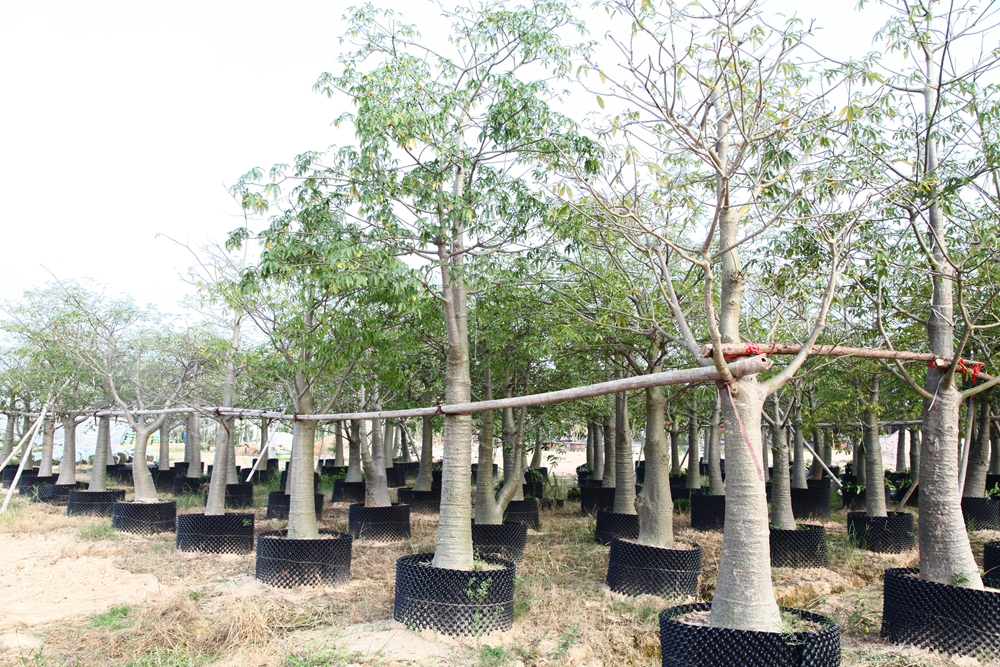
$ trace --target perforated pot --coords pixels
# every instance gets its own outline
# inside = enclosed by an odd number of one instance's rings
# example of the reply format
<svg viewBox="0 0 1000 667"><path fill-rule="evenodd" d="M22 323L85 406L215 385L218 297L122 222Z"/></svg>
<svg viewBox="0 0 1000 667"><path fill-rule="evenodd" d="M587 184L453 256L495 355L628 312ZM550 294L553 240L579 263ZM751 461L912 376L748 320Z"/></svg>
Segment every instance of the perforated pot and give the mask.
<svg viewBox="0 0 1000 667"><path fill-rule="evenodd" d="M369 507L359 504L351 504L348 509L348 532L356 539L363 539L384 542L406 540L410 538L409 506L399 504L386 507Z"/></svg>
<svg viewBox="0 0 1000 667"><path fill-rule="evenodd" d="M848 512L847 517L848 534L858 547L870 551L882 553L901 553L915 548L916 543L913 514L903 512L889 512L887 517L870 517L862 512Z"/></svg>
<svg viewBox="0 0 1000 667"><path fill-rule="evenodd" d="M346 583L350 577L352 541L351 535L328 530L319 530L320 535L330 536L317 539L287 539L287 530L263 532L257 538L256 579L275 587L290 588L297 586L334 586Z"/></svg>
<svg viewBox="0 0 1000 667"><path fill-rule="evenodd" d="M55 484L38 487L37 497L31 499L50 504L59 505L63 505L67 503L69 494L71 490L85 490L87 486L84 482L70 484Z"/></svg>
<svg viewBox="0 0 1000 667"><path fill-rule="evenodd" d="M1000 593L920 580L916 569L899 568L885 570L881 636L894 643L914 645L936 651L966 655L995 654L1000 650Z"/></svg>
<svg viewBox="0 0 1000 667"><path fill-rule="evenodd" d="M514 562L485 555L481 560L499 569L472 571L438 568L431 565L434 553L405 556L397 560L395 596L393 619L412 629L429 629L450 636L479 635L512 629L514 607L514 585L516 570Z"/></svg>
<svg viewBox="0 0 1000 667"><path fill-rule="evenodd" d="M538 499L542 499L544 495L544 486L543 482L530 482L522 484L522 492L525 497L530 497Z"/></svg>
<svg viewBox="0 0 1000 667"><path fill-rule="evenodd" d="M710 611L710 603L696 603L670 608L659 615L662 659L663 667L837 667L841 664L840 631L833 621L825 617L798 610L784 609L785 613L793 613L804 619L821 625L823 629L817 632L804 632L786 633L738 630L685 624L678 619L689 613Z"/></svg>
<svg viewBox="0 0 1000 667"><path fill-rule="evenodd" d="M513 500L509 502L504 514L504 523L522 524L535 530L541 530L541 524L539 514L539 501L536 499L528 499L524 500Z"/></svg>
<svg viewBox="0 0 1000 667"><path fill-rule="evenodd" d="M397 492L397 498L399 503L410 505L410 514L425 515L439 514L441 495L440 491L417 491L407 488L400 488Z"/></svg>
<svg viewBox="0 0 1000 667"><path fill-rule="evenodd" d="M266 519L288 519L290 503L290 495L280 491L270 492L268 496L268 503L266 515ZM317 520L322 520L324 495L316 492L315 497L315 508Z"/></svg>
<svg viewBox="0 0 1000 667"><path fill-rule="evenodd" d="M120 489L107 491L84 491L70 490L67 499L67 516L111 516L114 502L124 501L126 491Z"/></svg>
<svg viewBox="0 0 1000 667"><path fill-rule="evenodd" d="M472 530L473 550L480 556L494 556L517 562L523 560L527 533L527 526L523 524L507 524L493 525L472 523Z"/></svg>
<svg viewBox="0 0 1000 667"><path fill-rule="evenodd" d="M225 507L228 509L244 509L253 507L253 499L254 487L252 483L239 483L235 484L227 484L225 494ZM204 491L205 503L207 506L209 492L206 488Z"/></svg>
<svg viewBox="0 0 1000 667"><path fill-rule="evenodd" d="M604 545L610 545L613 538L636 539L639 533L639 522L637 514L630 514L607 512L602 509L597 511L595 530L595 541Z"/></svg>
<svg viewBox="0 0 1000 667"><path fill-rule="evenodd" d="M197 477L175 476L172 483L172 492L175 497L186 493L197 493L201 487L201 479Z"/></svg>
<svg viewBox="0 0 1000 667"><path fill-rule="evenodd" d="M831 498L830 493L830 487L809 488L804 489L794 488L790 489L793 514L796 520L808 520L829 521L831 512L830 505Z"/></svg>
<svg viewBox="0 0 1000 667"><path fill-rule="evenodd" d="M119 531L137 534L151 534L163 532L174 532L176 528L176 501L171 501L151 503L115 502L112 507L112 526Z"/></svg>
<svg viewBox="0 0 1000 667"><path fill-rule="evenodd" d="M984 544L984 567L983 565L984 572L983 579L984 585L994 588L1000 588L1000 542L988 542Z"/></svg>
<svg viewBox="0 0 1000 667"><path fill-rule="evenodd" d="M56 484L57 476L53 475L49 476L40 476L36 474L24 472L18 480L18 493L21 495L28 495L33 497L37 497L38 489L43 486Z"/></svg>
<svg viewBox="0 0 1000 667"><path fill-rule="evenodd" d="M770 527L770 551L772 567L813 568L829 568L828 548L824 526L816 525L801 525L795 530L787 530Z"/></svg>
<svg viewBox="0 0 1000 667"><path fill-rule="evenodd" d="M159 470L153 474L153 477L157 492L164 493L172 493L173 487L173 482L175 478L175 472L171 470Z"/></svg>
<svg viewBox="0 0 1000 667"><path fill-rule="evenodd" d="M725 495L709 495L701 493L691 494L690 500L691 504L691 527L696 530L709 531L723 530L725 521Z"/></svg>
<svg viewBox="0 0 1000 667"><path fill-rule="evenodd" d="M638 544L634 541L612 538L606 582L611 590L618 593L635 596L645 594L668 598L697 597L698 586L702 563L702 548L696 545L691 549L670 549Z"/></svg>
<svg viewBox="0 0 1000 667"><path fill-rule="evenodd" d="M1000 500L992 498L961 497L961 507L966 525L977 531L986 530L1000 530Z"/></svg>
<svg viewBox="0 0 1000 667"><path fill-rule="evenodd" d="M182 514L177 517L177 527L176 548L181 551L212 553L226 553L245 554L253 550L254 525L254 515L250 513L229 513L222 515Z"/></svg>
<svg viewBox="0 0 1000 667"><path fill-rule="evenodd" d="M332 495L332 502L364 503L366 491L366 486L365 482L347 482L343 480L335 480Z"/></svg>
<svg viewBox="0 0 1000 667"><path fill-rule="evenodd" d="M600 509L607 511L613 511L614 505L615 487L585 486L580 489L581 513L594 515Z"/></svg>

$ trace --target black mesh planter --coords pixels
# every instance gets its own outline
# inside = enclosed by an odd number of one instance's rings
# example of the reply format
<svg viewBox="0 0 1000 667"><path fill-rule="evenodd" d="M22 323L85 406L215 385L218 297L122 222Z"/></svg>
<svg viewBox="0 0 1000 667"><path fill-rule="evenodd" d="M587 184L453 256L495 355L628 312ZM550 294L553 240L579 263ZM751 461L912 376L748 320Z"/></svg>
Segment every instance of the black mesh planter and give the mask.
<svg viewBox="0 0 1000 667"><path fill-rule="evenodd" d="M629 514L609 512L599 509L596 516L595 541L604 545L609 545L614 537L626 539L637 539L639 531L638 514Z"/></svg>
<svg viewBox="0 0 1000 667"><path fill-rule="evenodd" d="M244 509L253 507L253 496L254 488L252 483L239 483L235 484L227 484L225 492L225 507L228 509ZM208 492L207 489L204 493L206 506L208 499Z"/></svg>
<svg viewBox="0 0 1000 667"><path fill-rule="evenodd" d="M37 495L33 500L50 504L59 505L65 505L68 501L68 497L71 490L85 490L87 485L81 482L72 484L52 484L39 487Z"/></svg>
<svg viewBox="0 0 1000 667"><path fill-rule="evenodd" d="M614 505L615 490L612 486L607 488L598 486L591 487L585 486L580 489L581 494L580 497L582 513L594 515L598 510L613 511Z"/></svg>
<svg viewBox="0 0 1000 667"><path fill-rule="evenodd" d="M432 567L433 553L403 556L397 560L393 619L412 629L430 629L449 636L472 635L476 636L496 631L506 631L512 628L514 606L514 587L516 568L513 562L488 556L481 560L500 568L483 571L466 571Z"/></svg>
<svg viewBox="0 0 1000 667"><path fill-rule="evenodd" d="M522 524L535 530L541 530L541 525L539 514L539 501L536 499L528 499L524 500L513 500L509 502L504 514L504 523Z"/></svg>
<svg viewBox="0 0 1000 667"><path fill-rule="evenodd" d="M988 542L984 544L984 567L983 565L984 572L983 579L984 585L994 588L1000 588L1000 542Z"/></svg>
<svg viewBox="0 0 1000 667"><path fill-rule="evenodd" d="M196 477L183 477L175 476L172 483L172 492L175 497L186 493L197 493L201 487L201 479Z"/></svg>
<svg viewBox="0 0 1000 667"><path fill-rule="evenodd" d="M316 539L287 539L287 530L262 532L257 538L256 578L269 585L284 588L299 586L332 586L344 584L350 579L352 540L350 535L329 530L319 530L320 535L329 536Z"/></svg>
<svg viewBox="0 0 1000 667"><path fill-rule="evenodd" d="M493 525L472 523L472 532L473 548L478 557L493 556L517 562L523 560L527 533L527 526L523 524L507 524Z"/></svg>
<svg viewBox="0 0 1000 667"><path fill-rule="evenodd" d="M961 504L964 520L967 526L974 530L1000 530L1000 500L992 498L962 497Z"/></svg>
<svg viewBox="0 0 1000 667"><path fill-rule="evenodd" d="M82 491L70 490L67 499L67 516L111 516L114 503L124 501L125 495L125 490L97 491Z"/></svg>
<svg viewBox="0 0 1000 667"><path fill-rule="evenodd" d="M407 488L400 488L397 492L397 499L399 503L405 504L409 505L411 515L430 515L439 513L441 496L440 491L417 491Z"/></svg>
<svg viewBox="0 0 1000 667"><path fill-rule="evenodd" d="M268 502L266 514L266 519L288 519L290 503L290 496L281 491L277 491L268 493ZM324 495L319 493L314 494L315 500L315 509L317 520L322 520Z"/></svg>
<svg viewBox="0 0 1000 667"><path fill-rule="evenodd" d="M709 531L723 530L725 521L725 503L726 497L722 495L709 495L701 493L695 493L690 496L691 508L691 527L696 530Z"/></svg>
<svg viewBox="0 0 1000 667"><path fill-rule="evenodd" d="M822 629L816 632L803 632L789 633L752 631L689 625L677 619L688 613L710 611L710 603L695 603L666 609L659 615L663 667L717 667L735 665L743 667L838 667L841 663L840 632L835 623L825 617L798 610L782 609L804 619L821 625Z"/></svg>
<svg viewBox="0 0 1000 667"><path fill-rule="evenodd" d="M250 513L229 513L221 515L184 514L177 516L177 527L176 548L181 551L211 553L226 553L245 554L253 551L254 523L254 515Z"/></svg>
<svg viewBox="0 0 1000 667"><path fill-rule="evenodd" d="M163 532L174 532L176 528L176 502L172 501L151 503L115 502L112 508L112 526L119 531L137 534L151 534Z"/></svg>
<svg viewBox="0 0 1000 667"><path fill-rule="evenodd" d="M544 486L543 482L531 482L522 484L522 491L524 496L538 499L542 499L544 495Z"/></svg>
<svg viewBox="0 0 1000 667"><path fill-rule="evenodd" d="M858 547L870 551L882 553L901 553L915 548L916 544L913 515L905 512L889 512L887 517L870 517L862 512L848 512L847 517L848 534Z"/></svg>
<svg viewBox="0 0 1000 667"><path fill-rule="evenodd" d="M386 507L367 507L361 504L351 504L348 509L348 532L356 539L362 539L383 542L406 540L410 538L410 509L408 505L397 504Z"/></svg>
<svg viewBox="0 0 1000 667"><path fill-rule="evenodd" d="M814 525L801 525L795 530L789 530L770 528L770 551L772 567L811 568L829 568L828 548L824 526Z"/></svg>
<svg viewBox="0 0 1000 667"><path fill-rule="evenodd" d="M637 544L632 541L615 538L611 541L610 557L606 581L611 591L634 596L646 594L669 598L697 597L702 561L702 548L696 545L691 549L671 549Z"/></svg>
<svg viewBox="0 0 1000 667"><path fill-rule="evenodd" d="M39 476L35 474L23 473L18 480L18 490L19 494L37 497L38 491L41 487L48 485L54 485L57 479L56 475L46 476Z"/></svg>
<svg viewBox="0 0 1000 667"><path fill-rule="evenodd" d="M386 468L385 471L387 483L388 487L393 488L406 487L406 469L401 465L395 465L391 468Z"/></svg>
<svg viewBox="0 0 1000 667"><path fill-rule="evenodd" d="M808 520L829 521L831 512L830 505L831 500L829 487L819 487L802 489L796 488L790 489L793 514L796 520Z"/></svg>
<svg viewBox="0 0 1000 667"><path fill-rule="evenodd" d="M885 570L881 635L893 643L914 645L940 652L969 655L994 654L1000 650L1000 593L919 580L917 569L898 568Z"/></svg>
<svg viewBox="0 0 1000 667"><path fill-rule="evenodd" d="M0 484L2 484L2 488L9 488L16 474L18 467L17 465L9 465L0 470Z"/></svg>
<svg viewBox="0 0 1000 667"><path fill-rule="evenodd" d="M182 472L185 477L187 472L190 468L190 462L174 462L170 467L173 471Z"/></svg>
<svg viewBox="0 0 1000 667"><path fill-rule="evenodd" d="M172 493L173 487L173 481L175 478L175 473L171 470L159 470L153 474L154 483L157 491L163 493Z"/></svg>
<svg viewBox="0 0 1000 667"><path fill-rule="evenodd" d="M347 482L343 480L335 480L334 483L332 497L332 502L362 503L365 501L366 487L365 482Z"/></svg>
<svg viewBox="0 0 1000 667"><path fill-rule="evenodd" d="M855 511L866 511L866 490L857 491L853 490L846 490L842 490L843 504L843 509L848 512ZM887 486L885 489L885 499L887 507L891 504L891 491ZM914 498L912 498L907 504L914 504Z"/></svg>

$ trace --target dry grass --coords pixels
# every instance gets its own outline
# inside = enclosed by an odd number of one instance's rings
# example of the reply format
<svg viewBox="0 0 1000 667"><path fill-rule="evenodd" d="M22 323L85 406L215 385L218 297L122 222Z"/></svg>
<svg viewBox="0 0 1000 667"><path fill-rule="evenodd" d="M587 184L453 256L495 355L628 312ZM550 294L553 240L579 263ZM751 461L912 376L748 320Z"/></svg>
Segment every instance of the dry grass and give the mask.
<svg viewBox="0 0 1000 667"><path fill-rule="evenodd" d="M25 666L92 665L185 667L189 665L303 667L315 665L475 665L479 667L568 667L572 665L648 666L659 663L658 612L681 601L644 596L632 598L610 593L604 584L609 550L593 542L593 519L576 514L574 506L543 514L543 531L530 531L525 560L518 565L514 628L510 632L475 638L452 639L411 632L391 622L396 558L406 554L433 550L437 518L413 517L411 541L391 544L354 542L351 582L336 589L309 588L286 590L267 588L254 581L254 556L221 556L179 553L173 548L173 535L137 537L107 531L106 520L77 520L61 516L62 509L39 505L18 504L12 517L0 520L0 532L22 535L48 531L72 535L77 541L62 557L103 557L111 564L134 573L150 573L174 593L166 599L133 605L124 618L110 624L85 617L25 630L44 641L42 649L21 654L0 649L0 664ZM877 638L881 612L881 570L915 564L917 554L879 555L853 549L847 541L842 513L827 525L831 543L831 570L773 570L776 591L782 604L815 609L842 624L845 667L933 667L982 663L950 660L924 651L886 645ZM704 599L712 598L722 534L690 531L688 515L676 514L675 531L679 541L701 544L704 558L702 589ZM327 505L322 527L344 530L347 506ZM283 522L264 522L264 508L254 509L258 530L283 527ZM972 535L978 556L982 542L997 535ZM109 608L121 603L108 599Z"/></svg>

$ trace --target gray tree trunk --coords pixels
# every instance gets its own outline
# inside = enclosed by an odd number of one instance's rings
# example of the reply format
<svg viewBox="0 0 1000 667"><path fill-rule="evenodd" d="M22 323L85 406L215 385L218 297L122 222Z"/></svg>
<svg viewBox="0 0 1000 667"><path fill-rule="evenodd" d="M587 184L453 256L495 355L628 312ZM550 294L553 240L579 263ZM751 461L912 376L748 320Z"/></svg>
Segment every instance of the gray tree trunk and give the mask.
<svg viewBox="0 0 1000 667"><path fill-rule="evenodd" d="M879 517L887 517L887 510L885 500L885 482L884 469L877 420L877 406L879 399L879 388L880 380L877 375L872 378L871 394L868 401L865 405L863 416L864 423L863 435L865 439L864 455L865 472L864 482L866 489L866 512L868 516Z"/></svg>
<svg viewBox="0 0 1000 667"><path fill-rule="evenodd" d="M200 475L201 467L201 444L200 440L201 436L201 424L199 414L191 412L187 418L185 452L185 461L189 463L188 475L192 476L196 476Z"/></svg>
<svg viewBox="0 0 1000 667"><path fill-rule="evenodd" d="M64 432L64 445L63 454L61 459L59 476L56 482L58 484L76 484L76 442L75 440L77 423L74 417L63 417L61 420Z"/></svg>
<svg viewBox="0 0 1000 667"><path fill-rule="evenodd" d="M387 507L391 505L387 485L385 457L384 431L380 420L372 420L372 441L370 453L367 447L361 447L362 461L364 468L366 488L365 507ZM373 392L372 411L381 411L377 390Z"/></svg>
<svg viewBox="0 0 1000 667"><path fill-rule="evenodd" d="M616 485L614 507L614 512L624 514L636 514L635 468L633 458L631 430L629 420L627 394L623 392L616 395L616 428L618 440L616 444Z"/></svg>
<svg viewBox="0 0 1000 667"><path fill-rule="evenodd" d="M13 450L15 433L16 419L14 415L8 414L6 417L6 423L2 451L0 451L0 461L6 460ZM12 409L14 405L14 400L12 396L11 403Z"/></svg>
<svg viewBox="0 0 1000 667"><path fill-rule="evenodd" d="M269 444L269 420L262 418L260 428L261 438L261 442L258 456L264 459L261 469L266 469L267 463L271 456Z"/></svg>
<svg viewBox="0 0 1000 667"><path fill-rule="evenodd" d="M53 457L54 435L56 426L54 417L46 417L42 427L43 429L42 454L41 461L39 467L39 476L51 476L53 469Z"/></svg>
<svg viewBox="0 0 1000 667"><path fill-rule="evenodd" d="M517 427L514 417L513 408L506 408L501 411L502 439L504 455L504 484L510 481L514 488L512 500L524 500L522 483L524 476L523 454L519 451L517 440ZM505 390L505 397L510 397L512 392L508 383Z"/></svg>
<svg viewBox="0 0 1000 667"><path fill-rule="evenodd" d="M103 416L98 418L98 429L95 450L95 454L88 491L107 491L106 472L106 468L108 461L108 450L110 439L110 416Z"/></svg>
<svg viewBox="0 0 1000 667"><path fill-rule="evenodd" d="M616 433L615 418L611 415L604 417L603 430L604 458L604 468L602 478L602 487L607 488L616 487Z"/></svg>
<svg viewBox="0 0 1000 667"><path fill-rule="evenodd" d="M293 426L293 433L291 457L286 474L286 487L290 494L289 504L288 539L317 539L319 534L315 506L314 470L310 463L313 459L317 421L294 421ZM306 390L300 394L298 409L301 414L312 414L314 409L314 400L310 392ZM305 384L301 373L297 373L297 387Z"/></svg>
<svg viewBox="0 0 1000 667"><path fill-rule="evenodd" d="M361 457L361 452L365 438L363 431L363 420L352 420L348 434L349 462L347 473L345 479L346 482L359 482L363 480Z"/></svg>
<svg viewBox="0 0 1000 667"><path fill-rule="evenodd" d="M592 479L603 480L605 472L605 461L606 455L604 442L605 442L603 427L601 422L593 421L594 451L594 463Z"/></svg>
<svg viewBox="0 0 1000 667"><path fill-rule="evenodd" d="M709 480L709 495L725 495L725 487L721 467L721 431L720 427L721 413L721 396L716 390L716 398L710 426L707 452Z"/></svg>
<svg viewBox="0 0 1000 667"><path fill-rule="evenodd" d="M672 519L673 509L669 478L670 468L668 461L668 446L665 433L664 414L666 399L661 388L646 388L646 428L644 448L645 452L645 477L642 490L635 502L635 509L639 517L639 527L638 544L672 549L674 543ZM658 372L662 369L656 366L650 372Z"/></svg>
<svg viewBox="0 0 1000 667"><path fill-rule="evenodd" d="M986 477L989 460L990 438L990 407L987 401L981 400L974 403L978 408L978 427L969 459L963 492L963 496L981 498L985 496L986 488Z"/></svg>
<svg viewBox="0 0 1000 667"><path fill-rule="evenodd" d="M771 399L773 403L773 417L774 423L771 427L771 445L773 460L773 472L771 476L771 505L770 524L775 528L783 530L796 530L796 524L791 503L791 487L789 473L789 454L787 428L783 422L777 394L772 394Z"/></svg>
<svg viewBox="0 0 1000 667"><path fill-rule="evenodd" d="M896 472L903 472L907 469L906 442L906 434L907 432L905 427L900 426L897 435L897 443L895 469Z"/></svg>
<svg viewBox="0 0 1000 667"><path fill-rule="evenodd" d="M414 486L414 490L419 491L431 491L433 482L433 418L425 415L422 419L422 434L420 463L418 471L418 475Z"/></svg>
<svg viewBox="0 0 1000 667"><path fill-rule="evenodd" d="M827 463L828 468L827 458L828 456L826 449L827 446L826 441L825 434L822 428L816 427L813 431L813 437L815 453L810 475L811 479L817 480L822 479L825 472L820 462Z"/></svg>
<svg viewBox="0 0 1000 667"><path fill-rule="evenodd" d="M408 434L408 430L404 421L400 425L400 429L401 459L404 465L411 462L411 455Z"/></svg>
<svg viewBox="0 0 1000 667"><path fill-rule="evenodd" d="M158 495L152 477L146 462L148 444L152 434L161 426L161 420L165 420L166 416L162 415L155 423L135 428L135 440L132 469L135 498L135 502L158 502Z"/></svg>
<svg viewBox="0 0 1000 667"><path fill-rule="evenodd" d="M686 489L701 489L701 480L699 460L698 439L699 425L697 419L697 413L693 402L689 412L688 431L687 472Z"/></svg>
<svg viewBox="0 0 1000 667"><path fill-rule="evenodd" d="M170 466L170 455L169 451L170 447L169 438L171 428L169 424L165 422L160 428L160 436L159 451L157 461L158 468L161 470L169 470Z"/></svg>
<svg viewBox="0 0 1000 667"><path fill-rule="evenodd" d="M585 465L593 472L595 469L595 444L594 439L595 429L595 425L593 421L587 421L586 461Z"/></svg>
<svg viewBox="0 0 1000 667"><path fill-rule="evenodd" d="M679 438L680 432L672 429L669 432L671 462L670 475L676 477L681 475L679 448Z"/></svg>
<svg viewBox="0 0 1000 667"><path fill-rule="evenodd" d="M213 468L204 515L211 516L224 515L226 510L225 505L225 492L228 481L229 453L230 449L229 445L232 422L232 418L221 418L216 437L215 450L213 460Z"/></svg>
<svg viewBox="0 0 1000 667"><path fill-rule="evenodd" d="M764 432L764 428L762 425L760 437L761 449L762 473L763 474L765 483L771 482L771 477L769 469L771 467L768 440Z"/></svg>
<svg viewBox="0 0 1000 667"><path fill-rule="evenodd" d="M542 445L540 433L536 431L536 435L531 464L531 468L538 471L542 466L543 445Z"/></svg>
<svg viewBox="0 0 1000 667"><path fill-rule="evenodd" d="M855 439L853 441L854 451L856 456L855 461L855 474L860 485L867 486L867 455L866 451L865 438L862 436L861 440Z"/></svg>
<svg viewBox="0 0 1000 667"><path fill-rule="evenodd" d="M796 403L793 413L793 431L794 455L792 479L792 488L803 489L808 488L806 476L806 452L804 442L803 423L802 412L800 403Z"/></svg>
<svg viewBox="0 0 1000 667"><path fill-rule="evenodd" d="M396 431L395 423L391 420L385 420L383 447L383 468L392 468L394 465L394 455Z"/></svg>
<svg viewBox="0 0 1000 667"><path fill-rule="evenodd" d="M990 461L989 474L1000 474L1000 426L995 422L991 422L990 431L991 454Z"/></svg>
<svg viewBox="0 0 1000 667"><path fill-rule="evenodd" d="M340 467L344 466L344 450L343 443L344 439L343 426L343 422L338 421L334 423L334 438L335 442L334 463L335 466Z"/></svg>

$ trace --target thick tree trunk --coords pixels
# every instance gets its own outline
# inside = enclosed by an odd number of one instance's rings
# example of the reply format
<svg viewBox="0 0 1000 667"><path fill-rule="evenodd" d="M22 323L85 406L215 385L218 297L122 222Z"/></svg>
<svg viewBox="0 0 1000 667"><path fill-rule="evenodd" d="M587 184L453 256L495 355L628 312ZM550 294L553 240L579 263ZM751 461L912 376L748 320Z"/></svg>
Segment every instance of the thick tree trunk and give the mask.
<svg viewBox="0 0 1000 667"><path fill-rule="evenodd" d="M372 420L372 441L370 453L367 447L361 447L362 461L364 468L366 488L365 507L387 507L391 505L387 485L385 455L384 431L380 420ZM381 409L377 393L373 391L373 410L377 411Z"/></svg>
<svg viewBox="0 0 1000 667"><path fill-rule="evenodd" d="M646 388L646 392L645 467L645 477L642 490L635 503L635 509L639 517L639 529L638 544L669 548L674 546L673 527L672 523L673 509L669 478L668 447L665 433L664 414L666 400L661 388ZM654 368L651 372L659 372L659 368Z"/></svg>
<svg viewBox="0 0 1000 667"><path fill-rule="evenodd" d="M394 454L396 431L395 423L390 420L386 420L384 429L383 452L383 468L392 468L394 465Z"/></svg>
<svg viewBox="0 0 1000 667"><path fill-rule="evenodd" d="M721 413L721 398L717 390L709 433L707 453L709 478L709 495L725 495L725 487L721 467L721 431L720 427Z"/></svg>
<svg viewBox="0 0 1000 667"><path fill-rule="evenodd" d="M904 472L907 467L906 444L906 434L907 432L905 427L900 426L897 435L897 445L896 452L895 471L898 473Z"/></svg>
<svg viewBox="0 0 1000 667"><path fill-rule="evenodd" d="M796 524L791 504L791 487L789 473L789 454L787 428L783 422L777 394L773 394L771 398L773 402L773 417L774 423L771 427L773 466L773 472L771 476L771 499L772 505L770 519L770 524L775 528L783 530L796 530Z"/></svg>
<svg viewBox="0 0 1000 667"><path fill-rule="evenodd" d="M106 468L108 461L108 451L110 439L110 416L103 416L98 418L98 427L94 459L88 491L107 491Z"/></svg>
<svg viewBox="0 0 1000 667"><path fill-rule="evenodd" d="M627 393L616 394L616 429L618 439L616 443L616 485L614 507L614 512L622 514L636 514L635 469L633 457L633 449L628 410Z"/></svg>
<svg viewBox="0 0 1000 667"><path fill-rule="evenodd" d="M808 487L806 476L806 452L804 442L803 423L801 406L798 402L793 410L793 430L794 456L792 476L792 488L803 489Z"/></svg>
<svg viewBox="0 0 1000 667"><path fill-rule="evenodd" d="M334 437L335 441L334 464L335 466L340 467L344 466L344 451L343 442L344 438L343 427L343 422L338 421L334 423Z"/></svg>
<svg viewBox="0 0 1000 667"><path fill-rule="evenodd" d="M61 421L64 433L64 443L63 454L61 459L59 476L56 483L59 484L76 484L76 442L75 440L77 423L74 417L63 417Z"/></svg>
<svg viewBox="0 0 1000 667"><path fill-rule="evenodd" d="M201 424L199 415L193 412L188 414L186 428L185 461L189 463L188 475L192 476L196 476L200 475L201 469L201 444L200 440L201 436Z"/></svg>
<svg viewBox="0 0 1000 667"><path fill-rule="evenodd" d="M135 443L134 448L132 470L135 498L135 502L158 502L158 495L152 477L146 462L148 444L153 432L157 430L160 424L153 424L135 429Z"/></svg>
<svg viewBox="0 0 1000 667"><path fill-rule="evenodd" d="M602 478L602 487L609 488L616 486L616 434L615 419L611 414L604 418L603 429L604 459L604 468Z"/></svg>
<svg viewBox="0 0 1000 667"><path fill-rule="evenodd" d="M605 473L605 465L606 453L604 432L602 423L598 421L593 422L594 450L594 466L592 470L592 479L599 480L603 480Z"/></svg>
<svg viewBox="0 0 1000 667"><path fill-rule="evenodd" d="M780 628L781 621L771 581L771 571L767 503L760 462L755 460L757 452L762 451L762 443L757 440L761 432L760 420L766 394L754 375L737 380L732 387L733 401L729 400L728 391L723 387L722 409L727 441L727 463L725 528L717 578L717 585L711 608L711 626L774 632Z"/></svg>
<svg viewBox="0 0 1000 667"><path fill-rule="evenodd" d="M431 491L433 482L433 418L425 415L422 419L422 436L420 462L417 479L414 486L414 490L419 491Z"/></svg>
<svg viewBox="0 0 1000 667"><path fill-rule="evenodd" d="M978 427L974 441L974 447L970 453L963 492L963 496L981 498L985 496L986 488L986 477L989 459L990 441L989 437L990 429L990 406L986 400L976 401L978 409Z"/></svg>
<svg viewBox="0 0 1000 667"><path fill-rule="evenodd" d="M699 425L697 419L697 413L693 402L689 413L688 430L687 473L686 488L691 489L701 489L701 480L699 460L698 439Z"/></svg>
<svg viewBox="0 0 1000 667"><path fill-rule="evenodd" d="M358 482L363 481L363 475L361 459L361 451L366 439L363 431L364 427L364 420L353 420L350 425L348 435L349 463L345 481L348 482Z"/></svg>
<svg viewBox="0 0 1000 667"><path fill-rule="evenodd" d="M315 506L314 470L310 463L313 458L317 421L294 421L291 456L286 475L286 484L290 497L289 502L288 539L317 539L319 534ZM301 414L312 414L314 408L312 395L307 391L299 400L300 405L298 409Z"/></svg>
<svg viewBox="0 0 1000 667"><path fill-rule="evenodd" d="M213 458L213 468L206 505L205 515L212 516L225 514L225 492L228 481L229 455L230 449L229 444L233 418L221 418L216 437L215 450Z"/></svg>
<svg viewBox="0 0 1000 667"><path fill-rule="evenodd" d="M39 476L51 476L53 468L53 457L54 435L56 426L54 417L47 417L44 422L43 427L42 455L39 467Z"/></svg>

